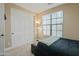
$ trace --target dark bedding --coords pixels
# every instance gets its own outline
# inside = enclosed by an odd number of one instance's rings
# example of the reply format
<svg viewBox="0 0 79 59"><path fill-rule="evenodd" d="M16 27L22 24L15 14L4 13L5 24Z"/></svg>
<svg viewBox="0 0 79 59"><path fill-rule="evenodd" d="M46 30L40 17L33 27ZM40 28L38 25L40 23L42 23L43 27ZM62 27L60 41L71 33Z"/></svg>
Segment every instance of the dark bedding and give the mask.
<svg viewBox="0 0 79 59"><path fill-rule="evenodd" d="M33 54L39 56L79 56L79 41L72 40L64 38L60 38L60 39L56 41L49 46L41 42L39 42L35 48L37 50L33 50ZM33 49L33 48L32 47L32 49Z"/></svg>

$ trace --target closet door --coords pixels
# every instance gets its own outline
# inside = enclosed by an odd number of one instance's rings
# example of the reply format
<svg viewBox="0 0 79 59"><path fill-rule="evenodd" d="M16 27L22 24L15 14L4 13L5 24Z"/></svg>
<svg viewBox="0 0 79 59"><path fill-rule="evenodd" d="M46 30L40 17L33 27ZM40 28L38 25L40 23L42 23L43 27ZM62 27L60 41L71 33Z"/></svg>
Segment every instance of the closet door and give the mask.
<svg viewBox="0 0 79 59"><path fill-rule="evenodd" d="M24 17L23 19L24 16L21 11L14 8L12 8L11 11L11 28L12 40L12 45L13 47L18 46L19 46L25 43L24 36Z"/></svg>
<svg viewBox="0 0 79 59"><path fill-rule="evenodd" d="M32 18L33 16L26 12L18 9L12 8L11 11L11 25L12 39L12 46L20 46L27 43L28 42L32 41L33 39L33 34L32 36L33 32L33 25L32 27L33 23L32 25L33 20L32 22L33 19Z"/></svg>

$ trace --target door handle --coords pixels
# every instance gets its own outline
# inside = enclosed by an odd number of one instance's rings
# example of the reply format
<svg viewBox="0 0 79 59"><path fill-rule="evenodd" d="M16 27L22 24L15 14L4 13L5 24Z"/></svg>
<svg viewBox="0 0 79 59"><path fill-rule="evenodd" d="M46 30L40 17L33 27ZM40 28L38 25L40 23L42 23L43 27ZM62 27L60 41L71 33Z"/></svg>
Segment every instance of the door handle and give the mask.
<svg viewBox="0 0 79 59"><path fill-rule="evenodd" d="M0 36L4 36L4 34L1 34Z"/></svg>

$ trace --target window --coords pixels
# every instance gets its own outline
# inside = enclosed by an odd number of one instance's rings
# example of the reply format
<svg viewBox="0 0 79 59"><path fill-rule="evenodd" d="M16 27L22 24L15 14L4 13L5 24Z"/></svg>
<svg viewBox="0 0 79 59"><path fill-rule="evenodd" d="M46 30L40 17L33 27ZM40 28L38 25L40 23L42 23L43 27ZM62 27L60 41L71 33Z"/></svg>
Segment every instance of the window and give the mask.
<svg viewBox="0 0 79 59"><path fill-rule="evenodd" d="M50 14L46 15L45 15L42 17L43 21L42 19L42 24L43 32L44 36L50 36Z"/></svg>
<svg viewBox="0 0 79 59"><path fill-rule="evenodd" d="M42 27L44 36L49 36L56 37L54 36L62 37L62 32L63 20L63 11L59 11L59 12L52 13L47 15L44 15L42 18Z"/></svg>
<svg viewBox="0 0 79 59"><path fill-rule="evenodd" d="M52 13L52 35L53 37L56 36L62 37L62 32L63 20L63 12L62 11L58 11L60 12Z"/></svg>

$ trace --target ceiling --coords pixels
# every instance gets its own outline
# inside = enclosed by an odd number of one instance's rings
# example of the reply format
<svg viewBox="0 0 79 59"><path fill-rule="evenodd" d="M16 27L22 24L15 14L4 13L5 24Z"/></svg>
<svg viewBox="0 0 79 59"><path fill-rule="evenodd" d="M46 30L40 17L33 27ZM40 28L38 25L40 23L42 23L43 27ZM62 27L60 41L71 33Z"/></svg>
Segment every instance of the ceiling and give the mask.
<svg viewBox="0 0 79 59"><path fill-rule="evenodd" d="M17 5L26 9L30 11L35 13L39 13L43 11L47 10L54 7L61 5L61 3L15 3L15 5Z"/></svg>

